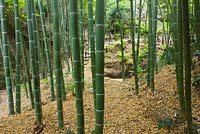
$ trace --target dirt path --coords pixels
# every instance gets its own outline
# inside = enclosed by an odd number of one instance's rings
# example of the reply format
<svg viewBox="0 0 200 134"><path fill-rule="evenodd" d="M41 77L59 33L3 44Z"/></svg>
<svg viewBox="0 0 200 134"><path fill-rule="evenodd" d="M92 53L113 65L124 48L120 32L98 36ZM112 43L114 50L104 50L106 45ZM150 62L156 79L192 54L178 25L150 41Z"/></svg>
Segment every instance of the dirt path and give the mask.
<svg viewBox="0 0 200 134"><path fill-rule="evenodd" d="M162 69L158 75L156 75L156 90L154 94L145 89L145 85L140 87L140 95L138 96L133 95L132 87L133 79L126 79L123 83L121 80L117 80L105 78L105 126L104 133L107 134L163 134L167 133L176 134L184 134L184 124L173 125L170 130L163 130L165 129L158 130L157 125L157 120L160 118L169 118L173 119L176 112L178 112L178 102L176 98L176 87L174 71L174 67L168 66ZM41 133L48 134L62 133L66 130L71 130L76 131L76 119L75 98L70 92L67 96L67 101L64 102L64 115L65 125L62 130L58 130L57 127L56 102L50 102L43 106L43 115L44 129ZM9 117L5 117L0 120L0 133L5 134L10 133L14 134L25 133L34 133L34 126L35 128L34 119L34 110L30 110L32 111L27 111L22 114ZM89 65L87 65L86 70L86 83L84 95L85 123L85 128L86 134L90 134L94 129L95 120L93 105L93 95L90 91L91 80L90 69ZM193 105L195 106L199 103L199 98L193 94ZM199 108L198 106L194 111L194 116L200 117ZM42 90L48 89L50 87L45 87L47 88Z"/></svg>

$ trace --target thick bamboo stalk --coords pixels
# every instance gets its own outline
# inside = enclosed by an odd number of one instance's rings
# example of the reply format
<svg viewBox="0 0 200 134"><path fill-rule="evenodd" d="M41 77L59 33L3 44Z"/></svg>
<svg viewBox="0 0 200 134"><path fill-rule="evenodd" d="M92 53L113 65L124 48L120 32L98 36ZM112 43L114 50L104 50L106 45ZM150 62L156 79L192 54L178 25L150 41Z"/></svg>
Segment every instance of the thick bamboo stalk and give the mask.
<svg viewBox="0 0 200 134"><path fill-rule="evenodd" d="M78 5L77 0L69 0L69 11L70 27L72 47L73 47L72 50L73 59L74 71L73 70L75 88L76 98L76 103L77 121L77 133L79 134L83 134L85 133L84 128L84 117L83 100L83 93L81 75L81 67L80 50L80 45L78 33L78 20L77 3Z"/></svg>
<svg viewBox="0 0 200 134"><path fill-rule="evenodd" d="M35 56L36 58L35 54L36 56L35 50L35 46L33 34L33 29L32 18L31 1L32 0L26 0L27 8L27 22L28 26L29 42L29 47L30 59L32 74L32 80L34 95L35 112L36 116L37 124L42 125L42 110L40 94L39 84L37 78L38 78L37 74L36 61Z"/></svg>
<svg viewBox="0 0 200 134"><path fill-rule="evenodd" d="M21 46L20 35L20 27L19 22L20 24L19 15L19 9L18 0L14 0L14 6L15 22L15 33L16 49L16 113L21 113L21 97L20 80L21 76L20 73L21 73L20 71L21 67L20 69L21 64L21 60L20 56L21 58L20 52L21 48L20 50Z"/></svg>
<svg viewBox="0 0 200 134"><path fill-rule="evenodd" d="M185 117L185 109L184 90L183 69L183 45L182 28L182 17L181 4L181 0L178 0L178 26L177 24L178 28L178 34L177 55L177 84L178 88L179 100L181 111L181 116Z"/></svg>
<svg viewBox="0 0 200 134"><path fill-rule="evenodd" d="M34 0L30 0L31 4L31 11L32 23L33 35L35 51L35 55L36 69L36 73L37 73L36 75L38 83L38 88L39 90L38 89L39 93L38 91L39 98L37 99L41 99L40 94L40 71L39 62L40 64L39 57L39 49L40 51L38 36L37 25L36 18L35 9L35 5Z"/></svg>
<svg viewBox="0 0 200 134"><path fill-rule="evenodd" d="M96 121L95 130L95 134L103 134L104 122L104 84L104 40L105 36L104 21L105 13L104 15L105 5L104 0L96 0Z"/></svg>
<svg viewBox="0 0 200 134"><path fill-rule="evenodd" d="M9 64L10 60L9 62L8 49L7 35L6 26L5 9L5 5L4 0L0 0L1 6L0 4L1 8L1 28L2 38L2 42L3 48L2 46L3 56L4 68L6 84L6 89L8 102L8 106L9 114L12 115L15 113L14 110L13 94L12 89L12 85L11 74Z"/></svg>
<svg viewBox="0 0 200 134"><path fill-rule="evenodd" d="M60 76L62 72L62 68L60 54L60 48L59 25L59 15L58 4L58 0L53 0L52 2L52 6L53 24L53 44L54 62L54 68L56 80L56 92L57 98L56 96L57 102L57 110L58 122L58 126L59 128L63 128L64 126L63 111L62 94L62 83L61 76Z"/></svg>
<svg viewBox="0 0 200 134"><path fill-rule="evenodd" d="M189 24L189 5L188 0L182 0L181 2L182 20L182 24L183 24L182 28L182 32L184 48L184 53L185 71L185 103L186 113L187 125L187 129L189 134L192 134L192 115L191 98L191 62L190 45L190 41Z"/></svg>
<svg viewBox="0 0 200 134"><path fill-rule="evenodd" d="M150 64L150 86L152 93L155 89L154 84L154 74L155 60L154 45L154 23L153 25L154 21L153 23L154 16L153 12L154 8L154 0L151 0L151 4L150 7L151 5L151 10L149 11L150 19L150 27L149 32L150 30L150 35L148 36L150 36L149 41L150 43L149 45L150 49L149 47L150 52L149 50L150 54L149 54L150 56L150 62L149 60Z"/></svg>

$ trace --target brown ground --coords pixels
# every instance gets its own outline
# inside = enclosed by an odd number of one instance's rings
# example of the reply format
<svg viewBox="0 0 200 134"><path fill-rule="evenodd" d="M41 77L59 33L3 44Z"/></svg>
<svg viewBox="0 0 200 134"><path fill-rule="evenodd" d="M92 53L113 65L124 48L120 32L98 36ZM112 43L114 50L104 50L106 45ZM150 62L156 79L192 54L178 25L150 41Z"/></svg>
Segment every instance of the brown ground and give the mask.
<svg viewBox="0 0 200 134"><path fill-rule="evenodd" d="M151 93L144 85L140 85L140 92L139 96L135 96L132 90L133 80L132 78L125 80L123 83L121 79L113 79L105 78L105 126L104 133L107 134L163 134L167 133L174 134L183 134L185 130L184 129L185 124L180 122L174 118L176 113L178 113L179 104L176 98L176 84L175 79L174 66L167 66L162 68L156 76L155 83L156 89L155 93ZM58 130L57 127L56 102L50 102L48 96L49 86L44 84L42 86L42 101L44 105L43 108L43 118L44 128L42 133L47 134L63 133L66 130L71 130L76 131L76 121L75 98L70 92L67 96L67 101L65 101L63 105L64 109L64 119L65 125L62 130ZM17 134L34 133L35 123L34 110L27 111L30 107L27 99L24 97L22 103L28 105L23 108L23 114L6 117L5 114L6 106L1 104L0 119L0 134ZM90 134L94 129L94 122L93 95L90 91L91 76L90 75L90 68L87 64L87 69L85 70L86 76L86 85L84 95L85 123L85 128L86 134ZM200 112L199 102L200 98L198 94L200 91L193 90L193 115L196 119L200 119ZM157 125L157 119L168 118L172 118L174 123L169 131L164 129L158 130ZM6 100L4 92L1 96L1 102L3 98L3 104L5 104ZM68 81L72 78L68 78ZM199 124L196 120L195 122Z"/></svg>
<svg viewBox="0 0 200 134"><path fill-rule="evenodd" d="M177 97L174 66L164 66L155 77L155 83L156 91L152 94L147 86L146 88L145 78L140 78L140 94L137 96L134 95L134 91L132 89L134 81L133 77L124 80L120 79L115 79L105 78L105 126L104 133L107 134L178 134L184 134L185 128L185 122L182 122L174 117L179 113L179 105ZM75 97L72 93L68 93L67 98L63 105L65 126L62 130L58 130L57 127L56 102L50 102L49 85L49 81L41 81L41 89L43 109L43 120L44 128L42 133L47 134L63 133L66 130L71 130L76 131L76 120ZM31 111L29 99L26 98L24 90L22 88L22 95L24 96L22 99L22 114L7 117L7 100L5 91L0 90L0 134L24 134L28 133L32 134L37 132L34 131L35 125L35 117L34 110ZM94 130L95 122L95 115L93 105L93 95L91 92L91 76L90 65L88 62L85 68L85 87L84 98L85 120L85 128L86 134L90 134ZM116 52L120 48L114 47L110 53L109 49L106 55L106 67L105 74L120 74L121 67L119 62L119 58ZM193 89L192 96L193 117L195 118L194 122L200 126L200 111L199 103L200 99L200 90ZM169 130L165 129L158 130L157 123L158 119L164 119L169 118L173 120L173 124ZM67 83L72 83L72 76L64 78ZM125 50L131 50L130 46L129 44ZM199 65L197 71L200 75Z"/></svg>

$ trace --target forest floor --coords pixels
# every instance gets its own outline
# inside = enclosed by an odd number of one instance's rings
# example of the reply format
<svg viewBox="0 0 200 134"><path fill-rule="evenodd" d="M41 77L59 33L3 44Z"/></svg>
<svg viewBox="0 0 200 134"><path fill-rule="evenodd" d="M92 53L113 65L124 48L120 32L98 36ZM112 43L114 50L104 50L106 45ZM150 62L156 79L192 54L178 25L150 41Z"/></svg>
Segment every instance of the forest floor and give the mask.
<svg viewBox="0 0 200 134"><path fill-rule="evenodd" d="M167 133L176 134L184 134L185 128L185 123L178 120L175 117L179 110L179 106L178 101L176 95L176 87L174 66L164 66L155 77L155 85L156 89L154 93L150 92L146 85L140 85L140 94L136 97L132 88L133 79L129 78L122 81L122 79L115 79L105 78L105 126L104 133L107 134L163 134ZM76 120L75 97L72 93L68 93L67 98L63 105L64 113L64 119L65 125L62 130L58 130L57 127L56 102L50 102L48 97L42 98L43 108L43 119L44 127L41 133L48 134L62 133L67 130L71 130L76 131ZM35 133L35 117L34 110L31 110L23 106L23 113L17 115L6 117L1 114L0 125L0 134L14 134L29 133L31 134ZM90 134L94 130L95 122L95 117L93 105L93 95L90 88L91 77L89 64L88 63L85 71L86 81L84 96L85 122L85 128L86 134ZM192 95L193 101L193 114L196 119L200 119L199 95L200 91L193 91ZM168 118L173 120L173 124L168 128L158 129L157 125L158 119ZM48 96L49 85L42 84L42 96ZM25 98L23 98L22 105L27 103L29 101ZM68 81L73 80L69 76ZM5 115L6 110L2 113ZM194 122L199 123L199 120Z"/></svg>
<svg viewBox="0 0 200 134"><path fill-rule="evenodd" d="M131 77L125 79L124 81L121 79L105 77L105 122L104 133L107 134L175 134L184 134L185 130L186 122L184 122L178 117L179 113L179 106L177 94L176 84L175 65L168 65L159 69L159 73L155 75L155 91L153 94L145 82L145 78L140 77L140 92L137 97L134 93L134 79ZM50 100L49 90L50 86L48 80L41 80L41 87L43 118L44 127L41 133L44 134L54 134L63 133L70 129L76 132L76 118L75 97L72 92L68 92L67 96L67 100L63 102L64 118L64 128L60 130L57 127L56 101L52 102ZM7 106L6 91L0 91L0 134L34 134L38 133L36 130L35 117L34 110L31 110L29 99L26 97L25 92L22 88L22 114L11 116L7 116ZM84 98L85 126L85 130L86 134L91 134L95 126L95 117L93 99L93 95L91 89L91 71L90 62L87 61L85 68L85 90L83 94ZM193 86L192 92L193 122L199 126L200 126L200 109L199 105L200 99L200 90L196 89ZM118 59L113 60L113 58L108 55L106 57L105 73L116 73L117 70L120 70L120 64L116 63ZM158 130L158 121L168 119L173 120L171 125ZM65 76L66 85L72 83L72 76ZM110 54L112 57L113 53L111 50ZM198 67L199 73L200 73L199 65ZM112 70L115 66L116 70Z"/></svg>

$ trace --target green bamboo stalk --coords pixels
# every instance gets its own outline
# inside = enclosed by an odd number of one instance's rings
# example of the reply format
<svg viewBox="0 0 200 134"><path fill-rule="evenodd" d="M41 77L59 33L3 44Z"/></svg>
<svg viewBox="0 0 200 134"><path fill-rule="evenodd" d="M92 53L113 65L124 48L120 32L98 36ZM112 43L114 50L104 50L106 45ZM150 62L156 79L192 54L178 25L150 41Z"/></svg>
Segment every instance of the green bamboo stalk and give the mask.
<svg viewBox="0 0 200 134"><path fill-rule="evenodd" d="M70 26L71 38L73 49L72 48L73 53L72 53L73 55L74 75L75 90L76 96L76 102L77 120L77 133L79 134L83 134L85 133L84 128L84 117L83 100L83 93L81 77L81 69L80 52L80 45L78 33L78 19L77 4L77 0L69 0L69 12Z"/></svg>
<svg viewBox="0 0 200 134"><path fill-rule="evenodd" d="M187 125L187 129L189 134L192 134L192 116L191 99L191 62L190 45L190 41L189 24L189 13L188 0L183 0L181 1L182 17L182 32L184 48L184 53L185 71L185 103L186 113Z"/></svg>
<svg viewBox="0 0 200 134"><path fill-rule="evenodd" d="M178 46L178 14L177 16L178 11L177 0L173 0L172 3L172 26L173 30L172 34L173 38L173 43L175 50L175 55L174 53L175 59L175 68L176 74L177 86L178 88L178 60L177 62L178 58L178 48L177 50Z"/></svg>
<svg viewBox="0 0 200 134"><path fill-rule="evenodd" d="M63 56L65 61L67 61L67 54L65 50L66 46L65 48L66 44L66 22L65 24L66 19L65 21L64 7L65 3L64 5L64 0L62 0L58 3L60 3L60 11L59 9L60 13L61 23L60 25L61 29L60 35L61 39L60 40L62 41L61 45L62 43L61 48L62 46L61 50L61 54L62 52L63 50L63 55L65 56ZM61 81L62 93L62 97L63 101L66 101L66 96L65 85L64 81L63 70L60 71L62 72L60 78L61 76ZM61 61L61 65L62 67L62 63Z"/></svg>
<svg viewBox="0 0 200 134"><path fill-rule="evenodd" d="M149 11L150 21L149 19L150 23L149 25L150 29L149 38L149 43L150 43L149 45L150 49L149 47L150 53L149 51L150 61L149 60L150 68L150 86L152 93L155 89L154 84L154 73L155 67L157 63L156 62L157 58L156 53L156 40L157 24L157 20L158 4L158 0L154 0L156 1L151 1L151 6L150 4L151 8L150 6L151 11Z"/></svg>
<svg viewBox="0 0 200 134"><path fill-rule="evenodd" d="M177 55L177 71L178 75L177 76L177 83L178 87L179 99L181 111L181 116L184 117L185 117L185 107L184 92L183 75L183 45L182 28L182 17L181 4L181 0L178 0L178 37L177 52L178 50Z"/></svg>
<svg viewBox="0 0 200 134"><path fill-rule="evenodd" d="M21 98L20 79L21 75L19 74L21 73L20 70L21 69L20 66L21 66L20 51L21 44L20 37L20 27L19 22L20 24L19 19L19 9L18 0L14 0L13 3L14 3L14 7L15 21L15 33L16 49L16 113L21 113Z"/></svg>
<svg viewBox="0 0 200 134"><path fill-rule="evenodd" d="M50 87L51 101L54 101L55 99L54 87L53 76L51 63L50 52L48 44L47 33L45 21L45 12L44 12L42 0L38 0L38 2L40 13L40 17L42 25L42 29L44 41L45 49L46 59L47 57L46 61L47 59L48 69L50 81Z"/></svg>
<svg viewBox="0 0 200 134"><path fill-rule="evenodd" d="M21 30L20 28L20 33L21 47L23 58L25 68L26 72L26 77L28 84L29 93L31 105L32 109L34 109L34 98L32 90L32 84L30 76L30 70L28 64L28 60L27 59L25 47L23 35L21 31Z"/></svg>
<svg viewBox="0 0 200 134"><path fill-rule="evenodd" d="M154 59L153 57L154 64L153 62L154 66L154 70L158 73L158 69L157 58L157 49L156 44L157 46L157 39L156 41L157 37L156 39L157 35L157 23L158 9L158 0L155 0L153 4L153 20L152 21L153 25L152 23L153 27L153 52L154 50L153 55Z"/></svg>
<svg viewBox="0 0 200 134"><path fill-rule="evenodd" d="M81 56L81 72L82 86L84 91L84 37L83 22L83 0L78 1L80 2L80 8L79 12L80 12L79 16L80 18L80 25L79 23L80 27L80 48L81 54L80 52Z"/></svg>
<svg viewBox="0 0 200 134"><path fill-rule="evenodd" d="M149 86L151 82L150 83L151 79L150 81L151 77L150 79L151 73L150 75L151 69L151 64L152 66L151 61L151 55L150 55L152 48L151 49L152 43L152 0L148 0L148 18L149 16L148 21L149 21L148 26L148 58L147 73L147 85Z"/></svg>
<svg viewBox="0 0 200 134"><path fill-rule="evenodd" d="M152 20L150 20L150 26L151 24L150 29L150 38L152 39L149 39L150 43L150 49L149 47L150 51L150 55L149 53L150 57L150 62L149 60L150 64L150 86L152 93L155 89L154 84L154 75L155 59L154 44L154 38L156 43L156 38L155 34L157 34L153 32L155 32L154 27L154 13L153 15L154 7L154 1L152 0L151 3L151 10L149 14L150 14ZM155 39L154 37L155 35Z"/></svg>
<svg viewBox="0 0 200 134"><path fill-rule="evenodd" d="M91 55L91 62L92 78L92 83L94 98L94 108L96 105L96 82L95 71L96 67L95 58L95 41L94 32L93 17L93 0L88 0L88 14L89 20L88 18L89 28L89 40Z"/></svg>
<svg viewBox="0 0 200 134"><path fill-rule="evenodd" d="M4 68L6 83L6 88L8 101L8 105L9 115L13 115L15 113L14 110L13 94L12 89L12 83L9 65L9 63L8 48L7 35L6 26L5 9L5 5L4 0L0 0L1 6L0 4L1 8L1 28L2 38L2 42L3 48L2 46L3 54L2 52L3 56Z"/></svg>
<svg viewBox="0 0 200 134"><path fill-rule="evenodd" d="M105 36L104 21L104 15L105 5L104 1L100 0L96 0L96 121L95 130L95 134L103 134L104 120L104 82L104 40Z"/></svg>
<svg viewBox="0 0 200 134"><path fill-rule="evenodd" d="M39 51L40 49L38 48L41 48L39 43L38 36L37 25L36 18L35 9L35 5L34 0L29 1L31 2L31 7L32 23L33 35L35 50L35 55L36 67L36 71L37 75L36 75L38 83L38 90L39 88L38 92L39 91L38 95L39 95L38 99L41 99L40 94L40 72L39 63L40 65L39 56L41 60L41 57L39 55ZM40 101L41 103L41 100Z"/></svg>
<svg viewBox="0 0 200 134"><path fill-rule="evenodd" d="M154 51L153 38L153 32L154 34L153 29L153 6L154 2L153 4L152 0L149 0L148 6L149 8L148 7L149 11L149 33L148 37L149 35L148 40L148 84L150 84L151 91L153 92L155 90L154 87L155 89L154 84L154 57L155 59L154 55Z"/></svg>
<svg viewBox="0 0 200 134"><path fill-rule="evenodd" d="M37 124L41 126L42 124L42 110L40 94L39 85L37 78L36 60L35 57L36 57L35 54L36 56L35 50L35 46L33 34L32 17L31 2L32 4L31 0L26 0L27 10L27 19L28 29L29 41L29 45L30 61L31 65L33 86L34 96L35 112L36 116Z"/></svg>
<svg viewBox="0 0 200 134"><path fill-rule="evenodd" d="M135 20L133 6L133 0L130 0L131 18L131 31L132 45L132 50L133 64L134 71L135 81L135 94L138 95L139 93L138 79L137 68L137 61L136 57L137 57L135 49L135 27L134 22Z"/></svg>
<svg viewBox="0 0 200 134"><path fill-rule="evenodd" d="M62 83L60 74L62 73L62 69L60 55L60 48L59 25L59 15L58 4L58 0L53 0L52 3L52 7L53 23L53 44L54 60L54 68L56 80L56 88L57 102L58 122L58 126L59 128L63 128L64 126L63 112L62 95L62 86L61 82Z"/></svg>

